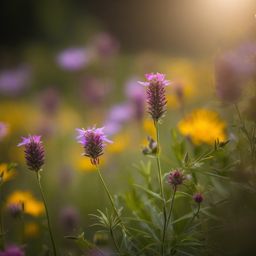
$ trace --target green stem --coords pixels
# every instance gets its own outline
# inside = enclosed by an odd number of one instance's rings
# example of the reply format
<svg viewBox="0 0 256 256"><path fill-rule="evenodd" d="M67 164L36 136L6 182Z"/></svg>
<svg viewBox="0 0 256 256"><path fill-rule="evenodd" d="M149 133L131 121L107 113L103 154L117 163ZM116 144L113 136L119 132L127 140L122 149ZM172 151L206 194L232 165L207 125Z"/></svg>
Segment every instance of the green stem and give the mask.
<svg viewBox="0 0 256 256"><path fill-rule="evenodd" d="M48 228L49 232L52 245L53 249L53 252L54 256L57 256L57 252L55 243L52 230L50 221L48 209L44 193L42 187L40 178L40 174L39 171L36 172L38 184L40 189L41 196L43 200L44 205L46 213Z"/></svg>
<svg viewBox="0 0 256 256"><path fill-rule="evenodd" d="M184 229L184 233L194 221L197 216L199 215L201 205L202 204L198 203L198 207L197 210L193 215L193 216L187 224L185 228Z"/></svg>
<svg viewBox="0 0 256 256"><path fill-rule="evenodd" d="M101 181L106 192L111 203L113 209L117 217L120 219L120 215L119 215L118 211L115 206L114 201L106 184L103 178L100 170L98 165L96 165L97 171Z"/></svg>
<svg viewBox="0 0 256 256"><path fill-rule="evenodd" d="M110 228L110 234L111 236L116 249L119 255L121 255L121 252L117 242L112 228Z"/></svg>
<svg viewBox="0 0 256 256"><path fill-rule="evenodd" d="M156 157L158 173L158 178L160 189L161 196L163 200L163 208L164 222L162 239L161 250L161 255L164 256L164 247L166 234L167 224L167 216L166 203L164 191L163 186L162 177L162 173L160 159L160 152L159 127L159 123L156 121L154 121L154 125L156 130L156 135L157 149L157 153Z"/></svg>
<svg viewBox="0 0 256 256"><path fill-rule="evenodd" d="M176 185L175 187L174 185L173 196L172 194L170 209L168 215L167 222L166 226L168 227L171 217L173 209L174 204L175 196L177 189Z"/></svg>

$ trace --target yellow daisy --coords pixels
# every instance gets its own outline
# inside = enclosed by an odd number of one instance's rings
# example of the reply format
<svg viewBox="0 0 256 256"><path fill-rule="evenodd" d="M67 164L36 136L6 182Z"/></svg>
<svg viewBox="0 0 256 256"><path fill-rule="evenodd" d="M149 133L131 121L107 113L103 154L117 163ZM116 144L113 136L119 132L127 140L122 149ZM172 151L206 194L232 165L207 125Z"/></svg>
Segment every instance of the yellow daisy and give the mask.
<svg viewBox="0 0 256 256"><path fill-rule="evenodd" d="M210 110L204 109L197 109L189 114L182 120L178 123L178 128L181 134L190 138L193 143L197 145L204 143L209 144L213 144L217 139L221 142L226 141L226 135L225 131L226 127L226 123L220 119L219 115L215 112Z"/></svg>
<svg viewBox="0 0 256 256"><path fill-rule="evenodd" d="M8 164L4 163L3 163L1 164L0 165L0 175L2 175L2 179L4 179L1 181L5 182L11 180L16 174L17 173L13 170L8 170Z"/></svg>

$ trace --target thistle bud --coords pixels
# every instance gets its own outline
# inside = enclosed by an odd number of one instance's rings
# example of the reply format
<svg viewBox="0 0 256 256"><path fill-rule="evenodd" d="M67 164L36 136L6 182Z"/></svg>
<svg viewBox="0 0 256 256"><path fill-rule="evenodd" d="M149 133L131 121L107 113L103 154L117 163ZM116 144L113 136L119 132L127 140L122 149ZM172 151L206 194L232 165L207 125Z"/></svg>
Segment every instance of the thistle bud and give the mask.
<svg viewBox="0 0 256 256"><path fill-rule="evenodd" d="M173 170L175 171L171 171L168 176L168 183L174 187L177 187L178 185L182 185L185 179L185 177L183 171L179 170Z"/></svg>
<svg viewBox="0 0 256 256"><path fill-rule="evenodd" d="M204 201L203 195L199 192L195 193L193 196L193 200L197 203L199 204L202 203L203 199Z"/></svg>
<svg viewBox="0 0 256 256"><path fill-rule="evenodd" d="M33 135L31 136L27 137L29 138L22 137L22 142L17 145L20 146L24 146L25 148L24 153L25 151L25 155L26 163L27 165L30 170L38 172L42 167L44 163L45 157L44 148L41 140L41 136Z"/></svg>

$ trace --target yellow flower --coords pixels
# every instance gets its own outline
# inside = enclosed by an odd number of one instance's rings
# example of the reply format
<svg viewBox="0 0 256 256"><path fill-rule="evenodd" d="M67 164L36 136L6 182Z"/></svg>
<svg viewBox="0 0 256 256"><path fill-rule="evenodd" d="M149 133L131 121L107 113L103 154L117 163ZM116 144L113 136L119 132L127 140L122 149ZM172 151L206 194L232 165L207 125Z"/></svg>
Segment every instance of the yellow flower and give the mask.
<svg viewBox="0 0 256 256"><path fill-rule="evenodd" d="M24 204L24 212L30 215L34 216L38 216L43 214L45 210L44 207L43 203L38 200L28 191L14 191L7 199L7 207L12 204L20 204L18 203Z"/></svg>
<svg viewBox="0 0 256 256"><path fill-rule="evenodd" d="M39 225L35 222L30 222L26 224L25 227L24 233L26 237L34 237L38 236L39 232Z"/></svg>
<svg viewBox="0 0 256 256"><path fill-rule="evenodd" d="M2 173L3 177L2 175L3 180L1 181L5 182L11 180L16 174L17 173L13 170L8 170L8 165L6 163L2 163L1 165L0 163L0 176Z"/></svg>
<svg viewBox="0 0 256 256"><path fill-rule="evenodd" d="M202 143L213 144L215 140L224 141L226 140L226 132L225 134L226 123L220 119L219 115L215 112L210 110L204 109L197 109L187 115L184 119L179 122L178 127L179 131L184 135L190 138L194 144L200 144Z"/></svg>

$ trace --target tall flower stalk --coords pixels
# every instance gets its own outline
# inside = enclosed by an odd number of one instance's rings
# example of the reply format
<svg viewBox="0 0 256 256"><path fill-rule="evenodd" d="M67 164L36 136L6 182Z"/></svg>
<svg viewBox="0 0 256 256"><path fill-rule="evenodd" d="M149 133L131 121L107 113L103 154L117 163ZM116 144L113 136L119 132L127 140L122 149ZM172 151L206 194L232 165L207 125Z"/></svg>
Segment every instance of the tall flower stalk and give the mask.
<svg viewBox="0 0 256 256"><path fill-rule="evenodd" d="M105 127L99 128L97 128L93 127L86 130L84 129L77 129L78 134L77 139L78 143L82 144L84 151L83 155L89 157L92 165L96 167L98 175L108 197L114 212L119 221L121 222L119 213L114 203L114 200L101 173L99 166L100 160L100 156L104 154L104 148L107 142L108 143L112 143L103 132L104 128ZM112 229L110 229L110 234L117 251L120 255L120 248L117 242Z"/></svg>
<svg viewBox="0 0 256 256"><path fill-rule="evenodd" d="M167 103L165 87L171 83L165 79L165 75L160 73L151 73L145 75L147 82L138 82L146 87L146 97L148 112L152 119L153 120L156 133L156 138L157 148L156 155L155 153L156 158L158 173L158 177L160 192L163 202L163 211L164 221L162 238L161 249L161 255L164 256L164 252L167 224L167 216L166 201L163 187L162 176L161 164L160 159L160 142L159 125L160 121L164 116L166 112Z"/></svg>
<svg viewBox="0 0 256 256"><path fill-rule="evenodd" d="M51 225L49 213L46 200L41 183L40 175L40 171L42 171L42 166L44 165L45 155L44 151L44 147L41 140L41 136L32 135L27 138L23 137L22 142L17 145L26 147L24 151L25 155L26 163L28 167L30 170L35 172L38 184L43 201L46 213L48 228L53 250L53 256L57 256L57 252L55 242Z"/></svg>

